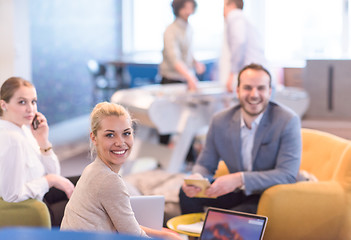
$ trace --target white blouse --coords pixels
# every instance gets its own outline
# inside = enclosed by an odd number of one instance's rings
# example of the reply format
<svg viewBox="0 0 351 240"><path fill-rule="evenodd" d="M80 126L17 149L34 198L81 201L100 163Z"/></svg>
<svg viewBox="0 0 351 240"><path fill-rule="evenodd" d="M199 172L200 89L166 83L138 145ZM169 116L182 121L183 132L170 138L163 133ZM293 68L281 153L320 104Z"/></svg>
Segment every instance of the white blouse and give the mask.
<svg viewBox="0 0 351 240"><path fill-rule="evenodd" d="M11 122L0 119L0 197L9 202L17 202L32 198L35 199L42 200L44 195L48 192L49 188L45 175L51 173L56 174L60 174L60 165L57 157L53 151L48 155L41 154L40 148L29 127L25 126L19 127Z"/></svg>

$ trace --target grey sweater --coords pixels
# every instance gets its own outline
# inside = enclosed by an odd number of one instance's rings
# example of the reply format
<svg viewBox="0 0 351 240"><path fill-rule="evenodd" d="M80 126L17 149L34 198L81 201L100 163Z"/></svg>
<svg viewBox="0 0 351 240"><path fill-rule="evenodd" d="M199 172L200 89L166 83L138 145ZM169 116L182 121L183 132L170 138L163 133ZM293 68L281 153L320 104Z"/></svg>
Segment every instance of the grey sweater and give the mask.
<svg viewBox="0 0 351 240"><path fill-rule="evenodd" d="M103 231L116 232L141 236L147 236L136 220L130 204L130 197L126 186L122 178L107 166L98 158L94 162L88 165L84 170L66 207L63 220L61 226L61 230L74 230Z"/></svg>

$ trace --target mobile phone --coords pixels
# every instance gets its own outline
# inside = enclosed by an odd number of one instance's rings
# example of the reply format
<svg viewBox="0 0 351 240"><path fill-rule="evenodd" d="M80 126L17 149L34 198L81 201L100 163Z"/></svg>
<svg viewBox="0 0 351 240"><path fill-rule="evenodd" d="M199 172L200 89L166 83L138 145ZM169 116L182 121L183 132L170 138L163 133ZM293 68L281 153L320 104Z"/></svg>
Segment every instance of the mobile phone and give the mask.
<svg viewBox="0 0 351 240"><path fill-rule="evenodd" d="M33 129L36 130L37 129L40 122L38 119L38 115L35 115L35 116L32 122Z"/></svg>

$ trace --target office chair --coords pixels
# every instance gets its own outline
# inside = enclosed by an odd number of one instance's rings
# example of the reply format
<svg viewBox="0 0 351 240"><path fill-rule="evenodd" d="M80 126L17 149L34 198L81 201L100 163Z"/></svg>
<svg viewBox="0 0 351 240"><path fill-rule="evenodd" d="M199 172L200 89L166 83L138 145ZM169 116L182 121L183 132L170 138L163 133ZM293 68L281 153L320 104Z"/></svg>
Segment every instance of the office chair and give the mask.
<svg viewBox="0 0 351 240"><path fill-rule="evenodd" d="M34 199L29 199L24 201L18 202L7 202L0 198L0 228L6 227L21 226L27 226L47 228L51 228L51 223L50 214L48 209L44 202Z"/></svg>

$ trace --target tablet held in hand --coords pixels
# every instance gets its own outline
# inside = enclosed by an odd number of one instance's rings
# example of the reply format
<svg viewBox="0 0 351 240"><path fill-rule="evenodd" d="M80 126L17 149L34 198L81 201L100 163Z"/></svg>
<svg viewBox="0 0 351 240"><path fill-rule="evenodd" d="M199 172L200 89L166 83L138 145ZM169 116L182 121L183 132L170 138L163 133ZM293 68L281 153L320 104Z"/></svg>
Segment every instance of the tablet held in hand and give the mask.
<svg viewBox="0 0 351 240"><path fill-rule="evenodd" d="M203 198L209 198L205 193L206 189L210 187L211 184L207 178L188 178L190 177L184 179L184 180L187 185L195 186L201 189L201 191L194 197ZM212 197L210 198L215 198L216 197Z"/></svg>

